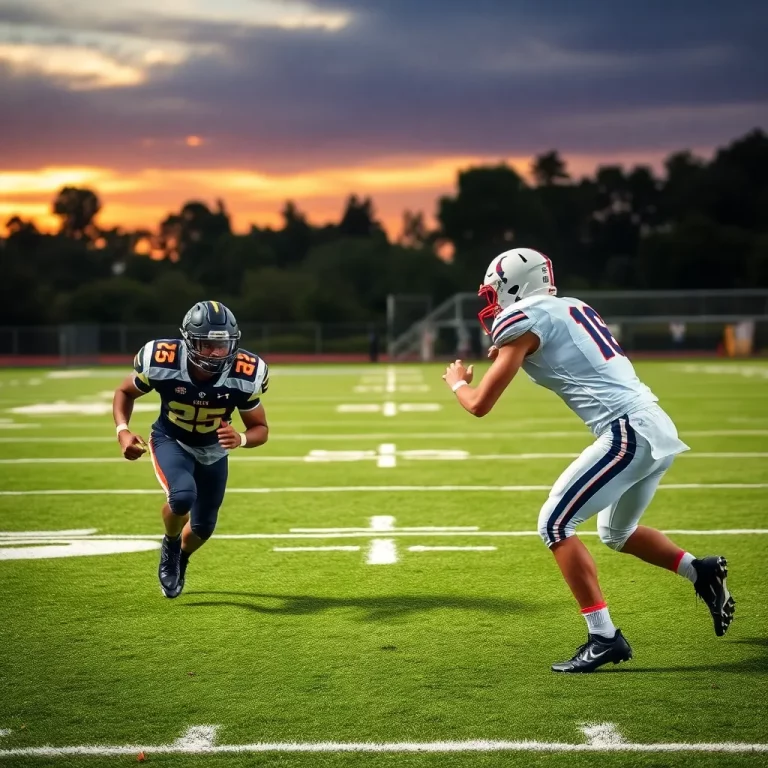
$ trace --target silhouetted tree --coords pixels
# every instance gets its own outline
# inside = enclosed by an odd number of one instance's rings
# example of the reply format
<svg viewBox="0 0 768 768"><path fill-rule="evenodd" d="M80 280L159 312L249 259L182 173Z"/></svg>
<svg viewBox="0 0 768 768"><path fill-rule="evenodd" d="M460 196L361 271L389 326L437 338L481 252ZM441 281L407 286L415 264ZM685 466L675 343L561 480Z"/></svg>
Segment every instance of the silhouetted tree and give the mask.
<svg viewBox="0 0 768 768"><path fill-rule="evenodd" d="M552 186L560 182L565 182L571 178L566 169L566 164L555 149L548 152L536 157L531 164L531 173L538 186Z"/></svg>
<svg viewBox="0 0 768 768"><path fill-rule="evenodd" d="M66 186L60 190L53 203L53 213L61 218L60 234L77 239L86 239L94 237L96 233L93 223L94 218L101 208L101 204L96 194L91 189Z"/></svg>
<svg viewBox="0 0 768 768"><path fill-rule="evenodd" d="M454 261L464 281L476 281L479 272L496 253L518 246L534 245L546 251L550 245L554 227L550 216L535 190L531 190L515 170L506 165L492 167L479 167L460 172L458 182L458 194L454 197L441 197L437 215L441 228L440 234L452 242L455 248Z"/></svg>
<svg viewBox="0 0 768 768"><path fill-rule="evenodd" d="M406 248L422 249L430 244L433 238L424 220L424 215L421 211L413 212L406 210L403 215L403 220L402 231L398 239L398 244Z"/></svg>
<svg viewBox="0 0 768 768"><path fill-rule="evenodd" d="M340 220L315 227L292 201L284 205L280 229L252 227L249 234L233 234L225 204L191 201L167 216L156 231L99 230L94 222L101 205L95 191L68 185L60 190L52 206L62 225L56 236L39 232L34 223L13 215L6 223L6 236L0 239L0 324L151 320L174 324L191 302L213 295L230 303L244 321L287 322L307 321L377 323L384 316L387 293L428 293L436 302L458 290L472 289L491 257L515 246L531 246L553 256L558 285L564 292L587 288L719 288L768 287L768 136L758 128L719 149L710 161L685 151L670 154L659 177L649 167L602 166L590 177L571 179L561 154L552 149L532 159L531 173L536 185L530 187L513 168L503 164L462 169L454 192L439 199L436 231L430 232L423 214L406 211L396 246L388 243L370 198L353 195L346 200ZM450 265L434 255L449 249L454 253Z"/></svg>
<svg viewBox="0 0 768 768"><path fill-rule="evenodd" d="M291 201L287 201L281 213L283 220L283 228L271 234L266 241L275 253L277 266L286 267L302 263L305 259L312 245L312 227L308 224L305 214Z"/></svg>
<svg viewBox="0 0 768 768"><path fill-rule="evenodd" d="M351 195L347 201L345 209L338 227L340 235L344 237L369 237L377 235L383 235L383 229L375 217L372 200L368 197L360 199L355 195Z"/></svg>

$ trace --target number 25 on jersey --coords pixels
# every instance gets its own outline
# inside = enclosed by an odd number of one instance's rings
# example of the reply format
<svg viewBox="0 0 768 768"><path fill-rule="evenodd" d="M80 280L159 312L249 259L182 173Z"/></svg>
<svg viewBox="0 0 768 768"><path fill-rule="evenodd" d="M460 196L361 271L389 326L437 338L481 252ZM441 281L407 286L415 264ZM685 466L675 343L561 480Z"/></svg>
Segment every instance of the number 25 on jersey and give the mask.
<svg viewBox="0 0 768 768"><path fill-rule="evenodd" d="M176 355L177 344L175 343L158 342L156 348L154 355L154 360L156 363L163 364L167 363L170 364L174 363Z"/></svg>
<svg viewBox="0 0 768 768"><path fill-rule="evenodd" d="M618 354L623 357L625 354L605 323L598 313L591 307L587 305L582 305L581 309L574 307L570 307L570 315L576 322L584 328L598 347L605 360L610 360Z"/></svg>

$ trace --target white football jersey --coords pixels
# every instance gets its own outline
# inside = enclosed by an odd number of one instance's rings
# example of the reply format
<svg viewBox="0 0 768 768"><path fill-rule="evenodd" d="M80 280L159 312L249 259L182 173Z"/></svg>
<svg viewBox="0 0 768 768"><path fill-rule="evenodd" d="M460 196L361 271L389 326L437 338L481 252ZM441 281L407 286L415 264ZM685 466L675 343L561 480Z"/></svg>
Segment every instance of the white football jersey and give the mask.
<svg viewBox="0 0 768 768"><path fill-rule="evenodd" d="M596 311L577 299L538 295L524 299L507 308L494 319L491 336L494 345L503 346L529 330L540 338L540 349L526 358L522 367L533 381L557 394L586 424L595 435L601 434L614 419L657 402L658 398L638 379L633 366Z"/></svg>

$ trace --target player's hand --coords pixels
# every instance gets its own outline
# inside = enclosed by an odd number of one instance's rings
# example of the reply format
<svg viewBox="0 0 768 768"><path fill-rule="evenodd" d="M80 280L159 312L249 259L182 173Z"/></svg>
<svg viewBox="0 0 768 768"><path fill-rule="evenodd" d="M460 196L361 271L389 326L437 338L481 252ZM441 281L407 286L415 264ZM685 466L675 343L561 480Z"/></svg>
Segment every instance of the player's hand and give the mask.
<svg viewBox="0 0 768 768"><path fill-rule="evenodd" d="M495 360L499 353L499 348L494 345L491 345L488 350L487 356L491 361Z"/></svg>
<svg viewBox="0 0 768 768"><path fill-rule="evenodd" d="M458 381L463 380L470 384L473 379L473 366L465 367L461 360L457 360L448 366L445 373L442 378L445 380L447 385L452 388Z"/></svg>
<svg viewBox="0 0 768 768"><path fill-rule="evenodd" d="M144 440L138 435L134 434L127 430L124 430L119 433L118 438L123 455L128 461L133 461L141 457L148 449Z"/></svg>
<svg viewBox="0 0 768 768"><path fill-rule="evenodd" d="M241 446L241 442L240 433L229 423L222 421L221 425L218 429L217 432L219 443L223 449L232 450Z"/></svg>

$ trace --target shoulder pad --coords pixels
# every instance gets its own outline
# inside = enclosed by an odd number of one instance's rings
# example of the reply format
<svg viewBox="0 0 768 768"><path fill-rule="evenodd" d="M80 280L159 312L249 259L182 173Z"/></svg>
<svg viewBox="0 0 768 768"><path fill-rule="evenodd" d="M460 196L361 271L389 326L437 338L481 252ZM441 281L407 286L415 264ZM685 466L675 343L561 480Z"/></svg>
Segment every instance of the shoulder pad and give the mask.
<svg viewBox="0 0 768 768"><path fill-rule="evenodd" d="M491 333L492 343L496 346L511 342L533 327L535 320L530 311L530 307L526 307L525 311L516 304L512 307L508 308L496 317L493 324Z"/></svg>
<svg viewBox="0 0 768 768"><path fill-rule="evenodd" d="M267 363L257 355L251 353L246 350L240 350L227 377L226 385L238 389L255 397L266 392L269 384L269 373Z"/></svg>
<svg viewBox="0 0 768 768"><path fill-rule="evenodd" d="M259 377L266 365L263 360L256 355L241 349L237 354L229 374L229 378L244 381L255 381Z"/></svg>
<svg viewBox="0 0 768 768"><path fill-rule="evenodd" d="M134 375L134 384L141 392L149 392L152 388L149 378L149 360L151 355L154 342L147 342L137 353L133 361Z"/></svg>
<svg viewBox="0 0 768 768"><path fill-rule="evenodd" d="M181 348L182 341L176 339L166 339L152 341L151 346L148 363L151 368L159 368L167 370L180 370Z"/></svg>
<svg viewBox="0 0 768 768"><path fill-rule="evenodd" d="M147 349L151 346L152 342L151 342L141 347L141 348L134 357L133 364L134 371L138 374L144 373L148 367L147 357L148 359Z"/></svg>

